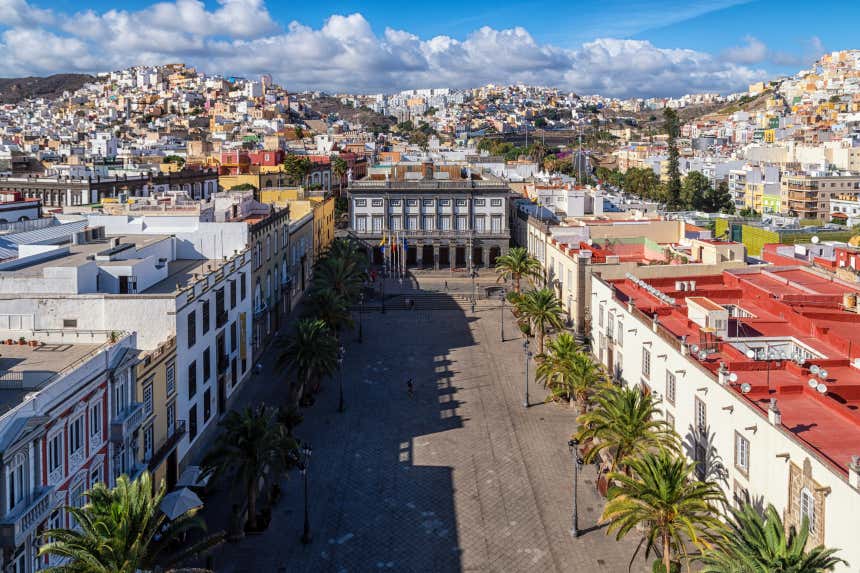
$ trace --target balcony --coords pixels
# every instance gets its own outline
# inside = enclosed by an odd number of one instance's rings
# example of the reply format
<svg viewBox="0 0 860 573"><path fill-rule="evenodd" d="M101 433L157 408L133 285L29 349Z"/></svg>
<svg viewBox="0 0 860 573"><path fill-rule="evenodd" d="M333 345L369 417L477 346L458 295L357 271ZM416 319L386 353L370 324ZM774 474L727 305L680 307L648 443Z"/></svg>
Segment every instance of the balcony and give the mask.
<svg viewBox="0 0 860 573"><path fill-rule="evenodd" d="M31 502L26 505L22 504L20 510L15 510L0 522L0 544L5 549L13 550L25 541L28 534L35 530L36 526L42 523L52 509L52 501L53 487L47 487L35 491Z"/></svg>
<svg viewBox="0 0 860 573"><path fill-rule="evenodd" d="M139 402L134 402L127 407L116 417L111 421L110 428L110 440L114 443L124 443L131 434L140 427L143 419L143 404Z"/></svg>
<svg viewBox="0 0 860 573"><path fill-rule="evenodd" d="M175 425L172 432L164 441L154 453L148 462L148 470L153 473L174 449L182 438L186 432L186 424L185 420L178 420Z"/></svg>

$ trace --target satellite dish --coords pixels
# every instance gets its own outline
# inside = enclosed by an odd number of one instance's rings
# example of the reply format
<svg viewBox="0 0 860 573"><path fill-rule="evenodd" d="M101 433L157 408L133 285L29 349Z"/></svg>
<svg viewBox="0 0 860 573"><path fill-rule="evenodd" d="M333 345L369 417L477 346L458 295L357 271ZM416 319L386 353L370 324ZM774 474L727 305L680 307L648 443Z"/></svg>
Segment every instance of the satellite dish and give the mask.
<svg viewBox="0 0 860 573"><path fill-rule="evenodd" d="M819 374L818 372L819 377L826 380L828 377L828 371L824 369L820 369Z"/></svg>
<svg viewBox="0 0 860 573"><path fill-rule="evenodd" d="M690 346L690 348L693 353L697 353L699 349L698 345L694 344Z"/></svg>
<svg viewBox="0 0 860 573"><path fill-rule="evenodd" d="M818 244L820 240L818 236L816 235L811 238L811 242L814 244Z"/></svg>
<svg viewBox="0 0 860 573"><path fill-rule="evenodd" d="M817 365L813 365L810 367L810 371L814 374L818 375L820 371L820 367Z"/></svg>
<svg viewBox="0 0 860 573"><path fill-rule="evenodd" d="M590 238L586 240L587 245L592 246L593 244L593 239Z"/></svg>
<svg viewBox="0 0 860 573"><path fill-rule="evenodd" d="M816 388L816 389L819 393L824 394L827 392L827 386L823 384L818 384Z"/></svg>
<svg viewBox="0 0 860 573"><path fill-rule="evenodd" d="M810 379L808 380L808 384L811 388L815 388L818 384L818 382L814 379Z"/></svg>
<svg viewBox="0 0 860 573"><path fill-rule="evenodd" d="M704 360L707 358L708 354L705 350L701 350L698 354L698 356L700 360Z"/></svg>
<svg viewBox="0 0 860 573"><path fill-rule="evenodd" d="M755 351L752 349L748 349L746 352L746 356L751 359L755 359L756 355Z"/></svg>
<svg viewBox="0 0 860 573"><path fill-rule="evenodd" d="M729 378L730 382L735 383L733 382L737 382L738 378L737 374L733 372L732 374L731 372L728 378Z"/></svg>
<svg viewBox="0 0 860 573"><path fill-rule="evenodd" d="M751 385L748 383L743 383L741 386L741 391L744 395L745 394L749 393L751 390Z"/></svg>

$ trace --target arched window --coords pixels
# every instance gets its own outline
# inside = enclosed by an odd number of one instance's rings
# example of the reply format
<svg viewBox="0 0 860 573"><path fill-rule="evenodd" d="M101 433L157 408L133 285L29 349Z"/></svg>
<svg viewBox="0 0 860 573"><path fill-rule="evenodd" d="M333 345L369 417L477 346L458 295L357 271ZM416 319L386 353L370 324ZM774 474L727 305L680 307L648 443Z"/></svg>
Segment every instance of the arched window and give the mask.
<svg viewBox="0 0 860 573"><path fill-rule="evenodd" d="M269 301L271 300L271 280L272 276L270 271L268 271L266 275L266 293L265 291L266 300Z"/></svg>
<svg viewBox="0 0 860 573"><path fill-rule="evenodd" d="M255 310L259 311L262 307L262 293L260 280L258 276L255 284L254 301L254 306Z"/></svg>
<svg viewBox="0 0 860 573"><path fill-rule="evenodd" d="M800 497L799 501L800 507L800 513L801 521L805 516L808 520L808 528L811 534L816 532L816 519L815 512L814 497L808 488L803 488L800 493Z"/></svg>
<svg viewBox="0 0 860 573"><path fill-rule="evenodd" d="M271 248L271 235L267 233L266 240L266 246L265 250L266 258L267 262L270 258L272 249Z"/></svg>

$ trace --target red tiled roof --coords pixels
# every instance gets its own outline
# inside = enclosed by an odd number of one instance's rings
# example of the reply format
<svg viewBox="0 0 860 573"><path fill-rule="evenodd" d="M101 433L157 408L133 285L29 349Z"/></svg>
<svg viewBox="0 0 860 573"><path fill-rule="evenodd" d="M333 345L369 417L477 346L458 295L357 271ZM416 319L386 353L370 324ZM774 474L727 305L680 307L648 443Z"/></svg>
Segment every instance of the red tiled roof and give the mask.
<svg viewBox="0 0 860 573"><path fill-rule="evenodd" d="M706 337L699 326L688 319L686 301L706 299L717 305L736 305L753 316L730 320L729 336L750 339L765 337L784 339L792 338L823 356L800 365L790 360L770 361L770 374L766 361L749 359L741 350L722 340L717 341L716 350L699 363L715 374L721 363L739 376L738 384L733 386L738 395L766 413L771 396L777 398L783 425L801 441L815 449L839 471L845 473L852 455L860 454L860 369L851 365L860 355L860 314L843 307L843 294L850 293L860 297L860 289L846 282L825 277L800 267L776 268L726 271L719 275L682 278L650 279L646 282L676 300L675 306L667 304L629 280L610 281L619 299L632 301L636 308L650 316L656 315L667 335L698 344ZM809 386L810 368L814 364L827 368L827 394L822 394ZM696 281L695 291L676 291L675 280ZM739 383L749 383L752 389L747 395L740 392Z"/></svg>

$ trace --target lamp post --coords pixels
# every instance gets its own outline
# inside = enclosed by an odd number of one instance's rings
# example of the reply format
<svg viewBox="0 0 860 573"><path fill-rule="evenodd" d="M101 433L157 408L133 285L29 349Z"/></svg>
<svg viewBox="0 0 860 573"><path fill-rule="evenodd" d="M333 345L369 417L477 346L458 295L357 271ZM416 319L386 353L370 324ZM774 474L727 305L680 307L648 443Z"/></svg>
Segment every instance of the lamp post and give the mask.
<svg viewBox="0 0 860 573"><path fill-rule="evenodd" d="M359 310L359 321L358 342L363 344L363 330L362 326L363 322L362 321L364 309L364 305L365 299L364 292L361 292L359 296L360 309Z"/></svg>
<svg viewBox="0 0 860 573"><path fill-rule="evenodd" d="M568 296L568 326L569 328L573 326L572 315L572 308L573 296L571 292Z"/></svg>
<svg viewBox="0 0 860 573"><path fill-rule="evenodd" d="M471 271L472 287L472 297L471 306L472 314L476 313L475 312L476 306L476 278L477 272L473 266Z"/></svg>
<svg viewBox="0 0 860 573"><path fill-rule="evenodd" d="M345 353L345 347L341 345L338 350L338 356L339 382L339 401L338 412L343 413L345 410L343 390L343 364Z"/></svg>
<svg viewBox="0 0 860 573"><path fill-rule="evenodd" d="M500 296L500 322L501 338L501 342L505 342L504 327L504 317L505 295L505 290L506 289L502 288Z"/></svg>
<svg viewBox="0 0 860 573"><path fill-rule="evenodd" d="M305 545L309 544L312 540L310 529L309 512L308 477L309 466L312 450L310 444L304 443L301 448L298 461L299 469L304 479L304 526L301 541Z"/></svg>
<svg viewBox="0 0 860 573"><path fill-rule="evenodd" d="M528 409L529 406L529 396L528 392L529 388L529 362L533 354L529 350L530 342L527 338L523 343L523 347L525 359L525 370L524 393L524 401L523 406Z"/></svg>
<svg viewBox="0 0 860 573"><path fill-rule="evenodd" d="M579 442L575 439L568 440L568 446L573 458L574 479L573 488L572 526L571 533L572 537L580 537L580 531L578 525L578 508L577 497L579 473L584 460L580 457L578 448Z"/></svg>

